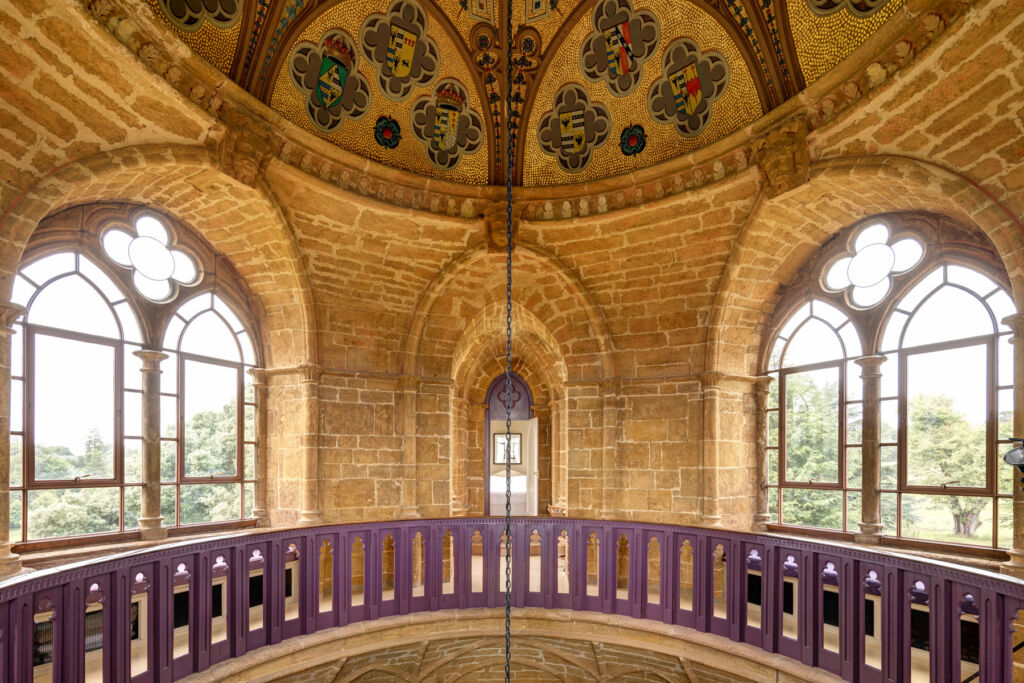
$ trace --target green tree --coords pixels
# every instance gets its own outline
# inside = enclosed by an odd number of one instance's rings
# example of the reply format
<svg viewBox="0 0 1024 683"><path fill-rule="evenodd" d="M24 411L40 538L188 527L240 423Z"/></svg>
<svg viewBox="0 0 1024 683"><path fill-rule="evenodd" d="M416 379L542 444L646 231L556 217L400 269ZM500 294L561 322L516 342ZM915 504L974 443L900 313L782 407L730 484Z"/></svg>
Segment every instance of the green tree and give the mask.
<svg viewBox="0 0 1024 683"><path fill-rule="evenodd" d="M984 487L986 483L986 437L985 426L971 424L965 416L954 409L952 397L944 395L914 395L908 403L908 472L913 483L935 486ZM980 516L989 499L961 496L937 496L932 504L948 509L952 517L954 536L972 537L981 525Z"/></svg>

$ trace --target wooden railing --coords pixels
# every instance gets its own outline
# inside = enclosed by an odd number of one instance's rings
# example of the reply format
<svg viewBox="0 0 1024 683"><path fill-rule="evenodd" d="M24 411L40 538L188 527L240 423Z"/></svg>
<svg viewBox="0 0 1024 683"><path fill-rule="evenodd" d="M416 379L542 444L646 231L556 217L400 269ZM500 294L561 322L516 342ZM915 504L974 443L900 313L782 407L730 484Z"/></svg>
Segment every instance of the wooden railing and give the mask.
<svg viewBox="0 0 1024 683"><path fill-rule="evenodd" d="M0 584L0 681L168 681L208 669L213 664L301 634L399 614L503 605L503 520L458 518L355 524L236 534L160 547L38 572ZM850 546L698 528L593 520L532 518L513 520L512 605L594 611L659 621L708 632L831 671L850 681L1010 681L1024 634L1024 582L981 571Z"/></svg>

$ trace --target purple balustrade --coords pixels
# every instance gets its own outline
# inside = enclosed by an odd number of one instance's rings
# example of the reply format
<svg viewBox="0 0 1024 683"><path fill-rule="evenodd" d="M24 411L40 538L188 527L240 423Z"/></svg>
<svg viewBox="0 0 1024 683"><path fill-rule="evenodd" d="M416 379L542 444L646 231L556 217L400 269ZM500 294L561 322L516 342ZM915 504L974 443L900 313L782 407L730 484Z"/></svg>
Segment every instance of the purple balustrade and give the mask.
<svg viewBox="0 0 1024 683"><path fill-rule="evenodd" d="M237 534L178 543L42 571L0 583L0 683L11 683L47 677L54 681L171 681L264 646L331 627L409 613L504 605L503 520L459 518L368 523ZM981 571L890 553L787 537L625 522L525 517L512 522L512 605L594 611L684 626L752 645L832 672L849 681L898 682L926 671L931 681L1012 681L1018 611L1024 609L1024 582Z"/></svg>

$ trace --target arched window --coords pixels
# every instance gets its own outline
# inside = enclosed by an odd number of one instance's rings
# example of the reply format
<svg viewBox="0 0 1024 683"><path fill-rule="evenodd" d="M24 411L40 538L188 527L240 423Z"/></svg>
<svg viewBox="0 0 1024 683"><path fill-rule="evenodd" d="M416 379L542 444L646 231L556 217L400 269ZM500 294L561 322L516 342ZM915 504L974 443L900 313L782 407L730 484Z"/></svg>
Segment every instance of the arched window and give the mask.
<svg viewBox="0 0 1024 683"><path fill-rule="evenodd" d="M154 351L164 349L169 357L161 363L160 391L150 396L159 413L161 509L164 527L203 523L238 523L252 516L256 472L255 398L248 370L258 363L251 312L226 300L245 301L239 278L206 244L166 217L147 210L119 205L72 209L44 220L29 245L14 283L12 301L28 309L14 324L11 364L11 539L21 543L95 534L136 535L143 517L144 453L143 415L146 411L143 387L143 357L160 358ZM74 226L74 239L67 238L69 224Z"/></svg>
<svg viewBox="0 0 1024 683"><path fill-rule="evenodd" d="M981 246L983 238L964 240L964 229L919 215L876 218L851 227L828 245L790 289L796 293L779 307L783 313L765 350L766 372L774 379L767 400L766 429L770 522L856 533L867 512L862 510L863 467L876 468L881 490L877 512L883 535L918 541L1009 547L1012 539L1012 470L997 459L1012 429L1012 358L1009 329L1001 320L1016 312L992 253ZM866 422L878 425L878 453L866 459L861 429ZM881 369L880 389L865 400L868 368Z"/></svg>
<svg viewBox="0 0 1024 683"><path fill-rule="evenodd" d="M860 459L859 438L852 437L847 425L854 428L861 405L848 359L861 356L861 341L850 319L832 304L813 298L790 315L776 337L769 363L770 373L775 379L769 399L768 422L768 458L776 520L789 524L844 530L859 520Z"/></svg>

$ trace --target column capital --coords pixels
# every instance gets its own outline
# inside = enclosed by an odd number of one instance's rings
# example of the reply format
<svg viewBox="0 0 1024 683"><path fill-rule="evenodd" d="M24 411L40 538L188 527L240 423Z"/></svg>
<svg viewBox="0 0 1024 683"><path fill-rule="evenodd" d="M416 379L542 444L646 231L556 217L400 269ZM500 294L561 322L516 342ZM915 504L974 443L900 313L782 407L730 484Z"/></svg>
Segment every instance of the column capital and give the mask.
<svg viewBox="0 0 1024 683"><path fill-rule="evenodd" d="M141 372L161 372L160 367L160 363L168 358L168 354L156 350L142 349L143 350L134 351L133 355L142 360Z"/></svg>
<svg viewBox="0 0 1024 683"><path fill-rule="evenodd" d="M300 373L300 382L306 384L319 384L323 373L323 369L320 365L312 363L307 363L297 366Z"/></svg>
<svg viewBox="0 0 1024 683"><path fill-rule="evenodd" d="M760 376L753 379L754 390L756 394L767 394L770 390L770 386L775 378L771 376Z"/></svg>
<svg viewBox="0 0 1024 683"><path fill-rule="evenodd" d="M253 378L253 384L257 390L266 388L269 380L269 372L264 368L250 368L248 371L249 375Z"/></svg>
<svg viewBox="0 0 1024 683"><path fill-rule="evenodd" d="M1024 338L1024 313L1016 313L1002 319L1002 323L1009 327L1014 335L1010 342L1013 343Z"/></svg>
<svg viewBox="0 0 1024 683"><path fill-rule="evenodd" d="M4 333L8 334L13 333L13 325L16 319L27 312L26 308L18 304L11 302L0 303L0 333Z"/></svg>
<svg viewBox="0 0 1024 683"><path fill-rule="evenodd" d="M853 361L862 368L861 378L880 377L881 373L880 368L882 363L889 359L883 355L871 355L869 356L864 356Z"/></svg>

